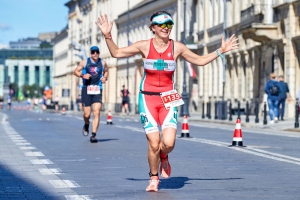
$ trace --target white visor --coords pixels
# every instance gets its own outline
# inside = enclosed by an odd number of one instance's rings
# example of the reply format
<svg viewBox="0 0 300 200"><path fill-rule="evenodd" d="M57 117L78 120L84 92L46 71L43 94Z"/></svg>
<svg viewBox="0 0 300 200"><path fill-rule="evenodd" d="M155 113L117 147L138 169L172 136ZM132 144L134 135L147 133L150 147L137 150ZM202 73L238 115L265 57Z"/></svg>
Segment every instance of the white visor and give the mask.
<svg viewBox="0 0 300 200"><path fill-rule="evenodd" d="M174 23L172 19L169 15L165 14L161 14L161 15L156 16L152 19L152 23L155 24L163 24L167 22L171 22L173 25Z"/></svg>

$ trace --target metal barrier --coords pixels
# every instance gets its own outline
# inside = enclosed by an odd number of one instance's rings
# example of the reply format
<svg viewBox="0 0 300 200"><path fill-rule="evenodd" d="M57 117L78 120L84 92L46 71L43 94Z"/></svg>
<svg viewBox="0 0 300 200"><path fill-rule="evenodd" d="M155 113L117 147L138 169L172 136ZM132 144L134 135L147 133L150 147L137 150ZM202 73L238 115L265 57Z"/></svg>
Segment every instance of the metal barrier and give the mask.
<svg viewBox="0 0 300 200"><path fill-rule="evenodd" d="M267 123L267 115L266 106L266 102L264 102L264 108L263 112L264 116L263 124L266 125Z"/></svg>
<svg viewBox="0 0 300 200"><path fill-rule="evenodd" d="M297 98L296 98L295 113L295 128L299 128L299 101L298 103L299 99Z"/></svg>

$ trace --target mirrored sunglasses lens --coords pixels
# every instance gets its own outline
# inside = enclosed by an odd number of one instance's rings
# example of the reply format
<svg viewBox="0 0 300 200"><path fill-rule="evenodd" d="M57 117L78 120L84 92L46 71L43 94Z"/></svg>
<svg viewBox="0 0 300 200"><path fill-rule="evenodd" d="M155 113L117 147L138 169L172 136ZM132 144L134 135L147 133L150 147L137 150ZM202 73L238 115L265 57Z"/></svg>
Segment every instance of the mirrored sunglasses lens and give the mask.
<svg viewBox="0 0 300 200"><path fill-rule="evenodd" d="M164 28L168 25L164 24L163 24L162 23L161 28Z"/></svg>
<svg viewBox="0 0 300 200"><path fill-rule="evenodd" d="M157 25L161 28L169 27L167 28L172 29L173 25L171 24L165 24L167 23L163 24Z"/></svg>
<svg viewBox="0 0 300 200"><path fill-rule="evenodd" d="M94 53L99 54L99 51L91 51L91 54L96 54Z"/></svg>
<svg viewBox="0 0 300 200"><path fill-rule="evenodd" d="M171 24L167 24L167 27L170 29L172 29L173 25Z"/></svg>

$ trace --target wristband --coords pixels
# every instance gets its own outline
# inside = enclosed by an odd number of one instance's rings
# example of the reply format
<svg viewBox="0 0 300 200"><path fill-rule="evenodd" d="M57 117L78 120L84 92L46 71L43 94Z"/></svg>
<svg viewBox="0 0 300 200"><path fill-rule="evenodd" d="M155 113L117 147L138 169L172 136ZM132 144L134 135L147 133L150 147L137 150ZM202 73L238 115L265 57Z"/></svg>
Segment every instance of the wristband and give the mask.
<svg viewBox="0 0 300 200"><path fill-rule="evenodd" d="M83 74L81 74L80 77L83 78Z"/></svg>
<svg viewBox="0 0 300 200"><path fill-rule="evenodd" d="M216 54L223 59L224 58L223 54L220 53L218 49L214 52L218 53Z"/></svg>
<svg viewBox="0 0 300 200"><path fill-rule="evenodd" d="M108 34L110 35L106 36L104 35L105 40L106 39L110 39L111 41L112 37L110 33Z"/></svg>

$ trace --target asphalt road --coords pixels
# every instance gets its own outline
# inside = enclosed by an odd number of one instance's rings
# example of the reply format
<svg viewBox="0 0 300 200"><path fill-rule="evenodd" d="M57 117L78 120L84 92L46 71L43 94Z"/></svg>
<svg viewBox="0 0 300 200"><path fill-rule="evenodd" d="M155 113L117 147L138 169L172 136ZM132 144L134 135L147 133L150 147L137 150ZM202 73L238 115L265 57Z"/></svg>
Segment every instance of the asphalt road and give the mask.
<svg viewBox="0 0 300 200"><path fill-rule="evenodd" d="M174 150L169 156L172 169L171 179L162 179L157 193L149 193L145 191L148 181L147 143L145 135L139 120L135 115L124 118L113 116L113 125L106 125L106 116L101 116L101 123L97 135L98 143L89 143L89 137L84 137L81 132L83 121L80 113L68 113L64 115L57 113L12 110L0 112L0 139L3 143L0 147L0 199L136 199L273 199L300 199L300 188L299 184L300 164L299 150L300 134L288 132L250 128L243 128L243 140L245 147L229 147L232 141L234 128L230 125L193 122L189 124L190 138L180 138L181 132L181 123L178 126L176 146Z"/></svg>

